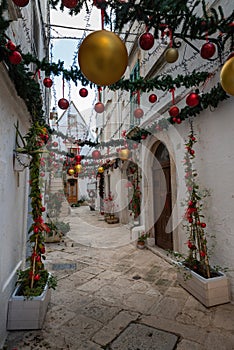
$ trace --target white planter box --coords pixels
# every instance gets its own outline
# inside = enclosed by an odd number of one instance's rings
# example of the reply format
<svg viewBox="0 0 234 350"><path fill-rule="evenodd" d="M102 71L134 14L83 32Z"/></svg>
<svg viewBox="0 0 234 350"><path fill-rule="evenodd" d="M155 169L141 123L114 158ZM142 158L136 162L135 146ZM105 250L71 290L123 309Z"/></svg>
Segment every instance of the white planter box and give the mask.
<svg viewBox="0 0 234 350"><path fill-rule="evenodd" d="M180 265L179 270L177 274L177 279L180 285L185 289L203 304L207 307L212 307L210 306L218 305L230 302L230 290L229 281L227 277L223 273L219 272L220 276L208 279L204 278L193 271L183 267L183 265Z"/></svg>
<svg viewBox="0 0 234 350"><path fill-rule="evenodd" d="M7 329L10 330L36 329L41 329L44 321L47 310L48 305L51 297L51 290L46 286L45 290L40 296L34 297L27 299L23 296L17 296L17 292L19 289L19 285L15 290L13 294L8 302L8 312Z"/></svg>

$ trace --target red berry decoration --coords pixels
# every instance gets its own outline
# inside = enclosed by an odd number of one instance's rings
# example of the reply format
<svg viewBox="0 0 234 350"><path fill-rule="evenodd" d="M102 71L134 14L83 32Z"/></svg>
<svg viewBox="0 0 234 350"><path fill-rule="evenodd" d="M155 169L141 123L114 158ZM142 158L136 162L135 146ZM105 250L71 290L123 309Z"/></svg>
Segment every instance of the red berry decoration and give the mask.
<svg viewBox="0 0 234 350"><path fill-rule="evenodd" d="M35 282L36 281L40 280L40 275L38 274L37 273L34 277Z"/></svg>
<svg viewBox="0 0 234 350"><path fill-rule="evenodd" d="M202 223L204 222L200 223L200 225L203 229L204 228L206 227L206 223Z"/></svg>
<svg viewBox="0 0 234 350"><path fill-rule="evenodd" d="M79 91L79 95L82 97L86 97L88 94L88 90L85 88L81 88Z"/></svg>
<svg viewBox="0 0 234 350"><path fill-rule="evenodd" d="M65 110L69 107L69 103L65 98L61 98L58 102L58 105L61 109Z"/></svg>
<svg viewBox="0 0 234 350"><path fill-rule="evenodd" d="M154 37L151 33L147 32L145 33L144 33L140 36L139 41L139 45L141 49L145 50L149 50L153 47L154 43Z"/></svg>
<svg viewBox="0 0 234 350"><path fill-rule="evenodd" d="M200 53L201 57L205 59L209 59L215 54L216 48L214 44L210 42L208 42L204 44L201 49Z"/></svg>
<svg viewBox="0 0 234 350"><path fill-rule="evenodd" d="M9 40L6 45L7 49L12 50L10 51L15 51L16 49L16 45L10 40Z"/></svg>
<svg viewBox="0 0 234 350"><path fill-rule="evenodd" d="M45 87L49 88L53 85L53 81L48 77L46 77L45 79L44 77L43 83Z"/></svg>
<svg viewBox="0 0 234 350"><path fill-rule="evenodd" d="M78 163L80 163L82 159L82 156L80 155L76 155L75 157L75 161Z"/></svg>
<svg viewBox="0 0 234 350"><path fill-rule="evenodd" d="M176 106L172 106L171 108L170 106L169 113L171 117L177 117L178 116L180 111L178 107Z"/></svg>
<svg viewBox="0 0 234 350"><path fill-rule="evenodd" d="M94 159L98 159L102 156L101 155L100 151L96 150L95 149L92 153L93 160Z"/></svg>
<svg viewBox="0 0 234 350"><path fill-rule="evenodd" d="M30 0L13 0L14 4L20 7L23 7L28 5L29 1Z"/></svg>
<svg viewBox="0 0 234 350"><path fill-rule="evenodd" d="M200 98L198 94L196 93L190 93L186 98L186 104L190 107L194 107L198 105L200 101Z"/></svg>
<svg viewBox="0 0 234 350"><path fill-rule="evenodd" d="M144 111L140 108L136 108L138 109L135 109L134 113L134 117L138 119L142 118L144 114Z"/></svg>
<svg viewBox="0 0 234 350"><path fill-rule="evenodd" d="M22 56L21 55L18 51L12 51L9 55L8 57L11 64L15 65L20 64L22 60Z"/></svg>
<svg viewBox="0 0 234 350"><path fill-rule="evenodd" d="M157 101L157 96L155 94L151 94L149 97L149 102L154 103Z"/></svg>
<svg viewBox="0 0 234 350"><path fill-rule="evenodd" d="M62 1L64 6L68 8L73 8L77 6L78 2L78 0L64 0Z"/></svg>
<svg viewBox="0 0 234 350"><path fill-rule="evenodd" d="M104 107L103 103L99 102L96 103L94 108L97 113L103 113L104 109Z"/></svg>

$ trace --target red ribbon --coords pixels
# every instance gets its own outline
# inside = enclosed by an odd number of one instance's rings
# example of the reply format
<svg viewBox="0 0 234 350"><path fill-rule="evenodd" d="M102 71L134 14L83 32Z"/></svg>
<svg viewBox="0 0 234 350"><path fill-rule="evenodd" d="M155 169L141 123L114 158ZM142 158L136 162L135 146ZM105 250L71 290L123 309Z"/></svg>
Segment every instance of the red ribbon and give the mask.
<svg viewBox="0 0 234 350"><path fill-rule="evenodd" d="M172 94L172 103L174 106L175 102L175 88L173 88L169 90Z"/></svg>

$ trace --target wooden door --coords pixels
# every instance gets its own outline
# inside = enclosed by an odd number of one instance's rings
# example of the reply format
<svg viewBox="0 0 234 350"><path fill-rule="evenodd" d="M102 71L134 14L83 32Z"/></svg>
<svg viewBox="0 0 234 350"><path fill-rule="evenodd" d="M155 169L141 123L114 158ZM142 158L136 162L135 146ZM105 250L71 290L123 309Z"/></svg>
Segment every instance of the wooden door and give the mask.
<svg viewBox="0 0 234 350"><path fill-rule="evenodd" d="M78 195L77 186L77 179L68 179L67 183L66 184L66 194L67 200L69 203L70 204L77 203L77 193Z"/></svg>
<svg viewBox="0 0 234 350"><path fill-rule="evenodd" d="M157 165L154 169L153 173L154 185L154 203L155 223L154 227L155 231L155 244L160 247L166 250L173 250L173 240L172 233L170 227L170 220L172 211L171 196L171 185L170 162L169 153L164 145L160 144L156 152L155 156L157 160Z"/></svg>

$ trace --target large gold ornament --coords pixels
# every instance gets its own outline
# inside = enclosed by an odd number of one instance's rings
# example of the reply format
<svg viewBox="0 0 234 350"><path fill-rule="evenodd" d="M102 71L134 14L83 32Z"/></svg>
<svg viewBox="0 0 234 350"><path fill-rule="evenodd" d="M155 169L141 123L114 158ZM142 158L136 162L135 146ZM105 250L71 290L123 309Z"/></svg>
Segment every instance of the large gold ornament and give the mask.
<svg viewBox="0 0 234 350"><path fill-rule="evenodd" d="M69 168L71 169L68 169L68 173L70 176L74 175L75 172L73 168Z"/></svg>
<svg viewBox="0 0 234 350"><path fill-rule="evenodd" d="M127 149L121 149L119 152L119 158L124 161L129 159L130 154L130 150L126 148Z"/></svg>
<svg viewBox="0 0 234 350"><path fill-rule="evenodd" d="M220 73L220 82L223 89L229 94L234 96L234 57L230 57L223 66Z"/></svg>
<svg viewBox="0 0 234 350"><path fill-rule="evenodd" d="M74 169L76 173L80 173L82 170L82 165L80 164L78 164L74 166Z"/></svg>
<svg viewBox="0 0 234 350"><path fill-rule="evenodd" d="M82 43L79 49L78 58L79 65L82 72L87 79L92 82L100 86L110 85L116 82L121 78L125 71L128 63L128 54L125 45L122 41L117 35L112 32L104 30L100 30L92 33L87 36Z"/></svg>
<svg viewBox="0 0 234 350"><path fill-rule="evenodd" d="M98 168L98 173L102 174L104 172L104 168L101 166L99 167Z"/></svg>
<svg viewBox="0 0 234 350"><path fill-rule="evenodd" d="M179 55L178 50L175 48L171 48L167 49L164 55L165 58L168 63L173 63L178 59Z"/></svg>

